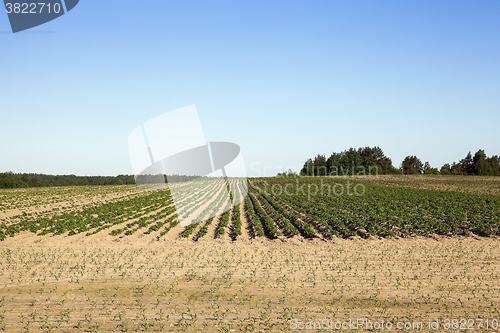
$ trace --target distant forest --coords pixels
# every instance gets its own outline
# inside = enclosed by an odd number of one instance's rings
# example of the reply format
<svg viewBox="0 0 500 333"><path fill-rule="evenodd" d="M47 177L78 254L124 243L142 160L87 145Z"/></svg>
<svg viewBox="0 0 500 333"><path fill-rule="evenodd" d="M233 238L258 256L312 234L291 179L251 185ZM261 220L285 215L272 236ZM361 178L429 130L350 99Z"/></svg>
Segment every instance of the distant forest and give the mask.
<svg viewBox="0 0 500 333"><path fill-rule="evenodd" d="M394 167L391 159L385 156L382 150L378 147L366 147L357 149L351 148L340 153L333 152L327 159L324 155L318 155L312 159L308 159L301 170L299 175L306 176L321 176L364 175L387 174L423 174L446 175L469 175L492 176L500 176L500 158L496 155L489 157L485 154L484 150L478 150L473 156L470 151L465 158L456 163L445 164L439 169L431 166L428 162L422 163L418 157L414 156L407 156L401 163L399 168ZM278 176L292 176L296 174L291 171L278 174Z"/></svg>
<svg viewBox="0 0 500 333"><path fill-rule="evenodd" d="M74 186L97 185L112 185L135 184L134 176L127 175L111 176L86 176L64 175L27 174L15 174L11 172L0 173L0 188L19 188L36 187L59 186Z"/></svg>
<svg viewBox="0 0 500 333"><path fill-rule="evenodd" d="M136 184L134 175L102 176L86 176L64 175L27 174L15 174L11 172L0 173L0 189L18 188L39 187L66 186L79 186L102 185L117 185ZM171 182L183 182L201 178L198 176L172 175L167 178L164 174L165 183ZM152 178L150 174L145 176L139 176L138 181L143 184L158 180L157 176ZM216 178L202 177L204 179L214 179Z"/></svg>

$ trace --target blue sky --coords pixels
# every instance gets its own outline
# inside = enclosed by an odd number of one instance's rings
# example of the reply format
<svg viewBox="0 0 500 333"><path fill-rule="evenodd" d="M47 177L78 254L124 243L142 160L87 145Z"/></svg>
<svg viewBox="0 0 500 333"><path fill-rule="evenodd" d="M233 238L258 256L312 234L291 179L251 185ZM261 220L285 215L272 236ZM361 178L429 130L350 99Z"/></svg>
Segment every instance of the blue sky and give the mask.
<svg viewBox="0 0 500 333"><path fill-rule="evenodd" d="M289 167L300 168L307 158L320 154L328 155L353 147L380 146L397 167L406 155L414 155L436 167L462 159L468 151L485 150L487 155L500 154L500 1L159 1L82 0L71 12L51 22L24 32L11 34L7 14L0 15L0 171L87 175L132 174L128 153L128 136L133 129L157 115L195 103L208 141L228 141L240 144L249 176L269 175Z"/></svg>

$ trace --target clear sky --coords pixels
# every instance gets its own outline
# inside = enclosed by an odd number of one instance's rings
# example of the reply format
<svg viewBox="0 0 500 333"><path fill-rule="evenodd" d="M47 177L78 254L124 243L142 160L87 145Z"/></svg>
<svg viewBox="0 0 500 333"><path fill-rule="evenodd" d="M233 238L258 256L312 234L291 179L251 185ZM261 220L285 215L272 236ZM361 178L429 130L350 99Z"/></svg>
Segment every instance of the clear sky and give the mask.
<svg viewBox="0 0 500 333"><path fill-rule="evenodd" d="M282 168L294 167L299 170L307 158L320 154L328 155L353 147L380 146L397 168L406 155L414 155L436 167L462 159L470 151L484 150L488 156L500 153L500 1L360 1L251 1L82 0L72 11L56 20L24 32L12 34L6 13L0 15L0 171L87 175L132 174L128 153L128 136L133 129L153 117L195 103L208 141L227 141L240 144L249 176L262 175L266 166L267 175L273 175Z"/></svg>

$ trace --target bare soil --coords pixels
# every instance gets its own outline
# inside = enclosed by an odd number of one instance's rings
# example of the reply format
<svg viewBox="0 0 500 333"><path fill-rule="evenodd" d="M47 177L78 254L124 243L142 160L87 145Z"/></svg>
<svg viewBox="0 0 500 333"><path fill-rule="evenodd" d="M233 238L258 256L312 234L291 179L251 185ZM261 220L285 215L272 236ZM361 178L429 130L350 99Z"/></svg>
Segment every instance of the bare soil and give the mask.
<svg viewBox="0 0 500 333"><path fill-rule="evenodd" d="M168 331L211 332L238 331L288 331L300 322L345 322L361 319L373 322L422 322L425 328L430 319L444 325L446 318L500 319L500 250L498 238L453 237L386 239L364 239L358 238L328 240L295 238L270 240L245 238L234 242L210 238L197 242L166 237L159 240L153 235L118 239L103 232L90 236L36 236L30 233L24 233L0 243L0 329L10 332L49 332ZM349 331L366 331L366 327L355 329Z"/></svg>

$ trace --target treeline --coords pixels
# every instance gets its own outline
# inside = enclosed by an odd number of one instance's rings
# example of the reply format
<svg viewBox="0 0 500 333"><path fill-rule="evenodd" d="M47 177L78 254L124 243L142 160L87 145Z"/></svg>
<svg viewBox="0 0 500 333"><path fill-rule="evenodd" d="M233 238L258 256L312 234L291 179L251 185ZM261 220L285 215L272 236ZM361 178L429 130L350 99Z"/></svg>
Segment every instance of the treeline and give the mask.
<svg viewBox="0 0 500 333"><path fill-rule="evenodd" d="M24 174L14 174L11 172L6 173L0 173L0 188L17 188L36 187L45 186L39 182L38 177L34 175Z"/></svg>
<svg viewBox="0 0 500 333"><path fill-rule="evenodd" d="M87 176L65 175L56 175L34 174L21 173L15 174L11 172L0 173L0 189L18 188L39 187L66 186L81 186L104 185L119 185L136 184L135 175L101 176ZM217 179L204 176L171 175L169 176L163 175L165 183L184 182L191 181L197 179L206 180ZM137 183L140 184L157 183L161 174L157 175L141 175L137 176Z"/></svg>
<svg viewBox="0 0 500 333"><path fill-rule="evenodd" d="M338 153L334 152L327 158L323 155L318 155L312 159L308 159L300 171L300 176L331 176L356 175L360 176L382 174L424 174L447 175L469 175L492 176L500 176L500 160L499 156L495 155L488 157L482 149L478 150L473 156L470 151L466 157L457 163L447 164L443 165L440 169L431 167L429 162L422 163L418 157L414 156L407 156L402 162L399 168L394 167L391 159L385 156L382 150L378 147L366 147L357 149L351 148L348 150ZM292 176L297 174L290 170L288 172L278 174L278 176Z"/></svg>
<svg viewBox="0 0 500 333"><path fill-rule="evenodd" d="M500 157L496 155L489 157L485 154L484 150L479 149L473 156L470 151L465 157L457 163L453 162L452 164L446 163L439 169L431 167L428 161L423 164L420 159L415 156L408 156L403 160L401 169L404 174L420 174L453 175L467 175L490 176L500 176Z"/></svg>
<svg viewBox="0 0 500 333"><path fill-rule="evenodd" d="M100 185L114 185L135 184L134 176L129 175L109 176L87 176L65 175L25 174L15 174L11 172L0 173L0 188L18 188L37 187L60 186L77 186Z"/></svg>
<svg viewBox="0 0 500 333"><path fill-rule="evenodd" d="M400 173L400 171L393 166L390 158L386 157L381 148L377 147L366 147L357 149L351 148L340 153L333 152L327 159L324 155L318 155L313 159L308 159L299 173L304 176L328 176L365 175L388 174Z"/></svg>

